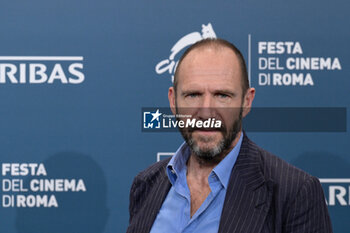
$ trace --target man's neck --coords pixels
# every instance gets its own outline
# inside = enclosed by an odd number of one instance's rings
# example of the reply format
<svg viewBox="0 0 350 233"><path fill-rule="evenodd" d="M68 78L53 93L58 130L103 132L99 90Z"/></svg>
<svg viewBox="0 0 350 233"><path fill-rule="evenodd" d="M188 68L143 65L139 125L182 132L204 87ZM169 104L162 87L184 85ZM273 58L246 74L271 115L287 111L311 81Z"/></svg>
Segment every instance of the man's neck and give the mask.
<svg viewBox="0 0 350 233"><path fill-rule="evenodd" d="M216 162L210 161L210 162L202 160L192 153L189 158L188 162L187 163L187 176L190 176L202 182L207 182L208 177L211 172L215 166L223 160L227 155L236 145L241 137L242 131L240 131L237 135L235 139L231 144L229 148L222 153L224 154L218 155L220 158L216 160L214 161Z"/></svg>

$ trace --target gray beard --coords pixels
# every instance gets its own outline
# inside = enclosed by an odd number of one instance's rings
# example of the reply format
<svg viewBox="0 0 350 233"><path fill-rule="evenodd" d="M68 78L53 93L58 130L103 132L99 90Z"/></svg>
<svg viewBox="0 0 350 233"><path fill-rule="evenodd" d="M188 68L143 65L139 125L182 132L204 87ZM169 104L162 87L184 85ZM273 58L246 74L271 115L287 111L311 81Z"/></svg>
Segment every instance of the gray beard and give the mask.
<svg viewBox="0 0 350 233"><path fill-rule="evenodd" d="M215 147L211 148L200 148L196 141L192 138L192 133L185 129L180 131L186 142L189 146L192 152L200 161L208 163L218 163L226 154L230 148L231 144L236 138L238 134L241 130L242 122L242 117L243 107L241 107L238 119L234 122L229 132L225 126L221 129L221 133L223 134L223 138ZM205 138L201 138L202 143L211 139Z"/></svg>

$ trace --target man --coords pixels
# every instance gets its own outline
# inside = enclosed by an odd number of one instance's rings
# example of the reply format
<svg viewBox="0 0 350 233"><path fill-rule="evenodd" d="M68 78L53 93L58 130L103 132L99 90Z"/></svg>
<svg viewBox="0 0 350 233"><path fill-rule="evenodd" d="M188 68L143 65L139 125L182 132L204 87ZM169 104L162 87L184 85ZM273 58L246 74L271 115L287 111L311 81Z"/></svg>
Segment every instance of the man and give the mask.
<svg viewBox="0 0 350 233"><path fill-rule="evenodd" d="M245 64L242 56L238 49L228 42L220 39L205 39L191 46L181 58L175 74L173 87L170 86L168 95L171 109L175 113L179 114L191 112L193 118L205 121L211 118L220 119L223 127L204 129L199 128L181 129L185 142L170 160L160 161L139 174L134 180L130 194L130 222L127 233L174 233L178 232L189 233L224 233L228 232L245 233L275 232L282 233L296 232L305 233L324 233L332 232L331 225L322 189L318 179L296 168L257 146L242 132L241 121L249 112L255 95L255 89L249 87Z"/></svg>

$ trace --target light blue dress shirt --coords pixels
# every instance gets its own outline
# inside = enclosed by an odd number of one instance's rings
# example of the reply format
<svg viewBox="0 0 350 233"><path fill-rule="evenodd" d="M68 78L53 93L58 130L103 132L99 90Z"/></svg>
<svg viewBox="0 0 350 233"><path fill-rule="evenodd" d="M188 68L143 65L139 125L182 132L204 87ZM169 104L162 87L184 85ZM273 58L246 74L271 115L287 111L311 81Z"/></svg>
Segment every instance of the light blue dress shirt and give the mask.
<svg viewBox="0 0 350 233"><path fill-rule="evenodd" d="M171 182L172 186L155 220L150 233L217 233L219 228L219 224L227 187L232 170L238 156L242 141L243 133L241 133L240 139L234 148L230 152L211 172L208 178L208 180L211 191L196 213L191 218L190 213L191 206L190 193L186 178L187 168L186 164L191 152L189 146L185 143L179 148L168 164L166 169L169 180Z"/></svg>

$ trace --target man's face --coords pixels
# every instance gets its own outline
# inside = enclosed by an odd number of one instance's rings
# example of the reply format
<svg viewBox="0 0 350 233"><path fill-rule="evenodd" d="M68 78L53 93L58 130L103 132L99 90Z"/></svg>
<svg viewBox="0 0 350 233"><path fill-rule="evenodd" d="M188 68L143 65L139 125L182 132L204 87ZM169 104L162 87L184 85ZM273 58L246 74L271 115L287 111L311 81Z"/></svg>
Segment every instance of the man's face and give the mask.
<svg viewBox="0 0 350 233"><path fill-rule="evenodd" d="M237 135L241 130L241 123L244 100L241 79L241 73L239 63L234 52L227 48L221 48L217 49L208 47L196 49L190 52L184 59L178 72L177 89L175 94L173 89L169 88L169 96L170 104L175 107L177 114L192 115L192 118L203 120L214 118L222 121L223 128L219 129L181 129L182 134L194 153L199 157L205 160L211 160L234 146Z"/></svg>

